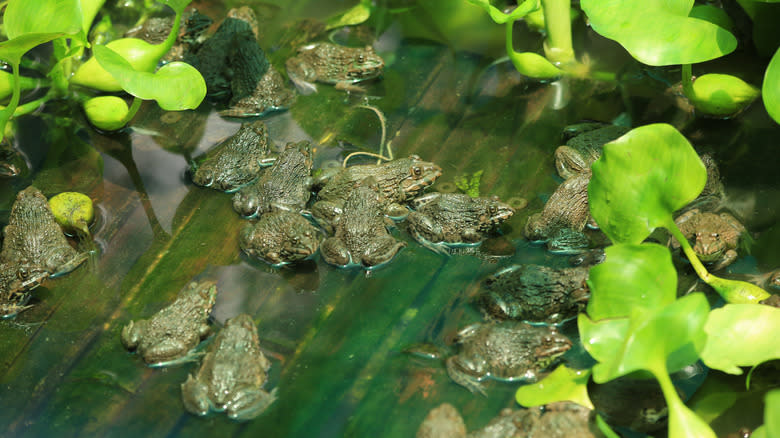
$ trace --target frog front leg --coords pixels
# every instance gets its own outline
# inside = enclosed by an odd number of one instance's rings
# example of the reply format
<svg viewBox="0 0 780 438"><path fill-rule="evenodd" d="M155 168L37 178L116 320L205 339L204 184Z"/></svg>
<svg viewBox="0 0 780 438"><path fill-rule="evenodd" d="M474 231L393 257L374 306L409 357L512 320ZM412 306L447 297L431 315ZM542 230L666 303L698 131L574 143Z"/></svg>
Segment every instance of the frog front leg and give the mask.
<svg viewBox="0 0 780 438"><path fill-rule="evenodd" d="M342 210L343 203L339 203L331 201L323 200L324 201L319 201L312 205L311 212L312 215L316 221L326 232L331 233L333 232L333 225L339 216L343 213L343 208Z"/></svg>
<svg viewBox="0 0 780 438"><path fill-rule="evenodd" d="M737 251L733 249L729 249L723 253L722 257L710 266L710 271L717 271L726 267L732 263L737 259L738 255Z"/></svg>
<svg viewBox="0 0 780 438"><path fill-rule="evenodd" d="M483 236L481 232L474 228L466 228L461 231L460 236L464 243L477 243L481 241Z"/></svg>
<svg viewBox="0 0 780 438"><path fill-rule="evenodd" d="M568 146L559 146L554 153L556 169L561 178L566 179L581 172L589 166L585 161L580 152Z"/></svg>
<svg viewBox="0 0 780 438"><path fill-rule="evenodd" d="M436 224L427 216L418 212L412 211L407 218L407 222L412 233L417 240L423 239L432 242L439 242L443 240L442 233L443 233L441 225Z"/></svg>
<svg viewBox="0 0 780 438"><path fill-rule="evenodd" d="M239 388L233 393L233 397L226 405L226 409L228 417L235 420L249 420L259 415L267 409L276 399L276 388L269 393L261 389L251 388Z"/></svg>
<svg viewBox="0 0 780 438"><path fill-rule="evenodd" d="M364 266L370 267L379 265L390 261L401 248L405 247L407 243L394 239L391 235L387 235L375 239L371 241L368 248L362 253L361 262Z"/></svg>
<svg viewBox="0 0 780 438"><path fill-rule="evenodd" d="M481 376L475 376L474 374L460 366L457 360L457 355L446 359L446 368L449 375L456 383L464 387L473 393L480 393L487 398L487 394L480 382Z"/></svg>
<svg viewBox="0 0 780 438"><path fill-rule="evenodd" d="M120 336L120 340L127 350L133 350L137 348L142 337L146 330L147 321L143 320L136 322L131 320L128 324L123 327Z"/></svg>
<svg viewBox="0 0 780 438"><path fill-rule="evenodd" d="M329 237L324 240L321 245L320 248L323 258L327 263L343 267L349 265L351 262L351 257L350 252L342 240L335 237Z"/></svg>
<svg viewBox="0 0 780 438"><path fill-rule="evenodd" d="M181 384L182 398L186 410L196 415L203 416L208 413L212 406L209 398L207 386L197 380L190 373L185 383Z"/></svg>
<svg viewBox="0 0 780 438"><path fill-rule="evenodd" d="M288 76L300 93L304 95L309 95L318 91L314 83L317 75L315 69L308 63L298 57L294 57L287 60L285 64Z"/></svg>
<svg viewBox="0 0 780 438"><path fill-rule="evenodd" d="M59 251L56 251L48 256L44 261L44 265L52 272L51 276L52 278L66 274L72 271L84 262L88 257L88 253L84 252L76 252L70 246Z"/></svg>

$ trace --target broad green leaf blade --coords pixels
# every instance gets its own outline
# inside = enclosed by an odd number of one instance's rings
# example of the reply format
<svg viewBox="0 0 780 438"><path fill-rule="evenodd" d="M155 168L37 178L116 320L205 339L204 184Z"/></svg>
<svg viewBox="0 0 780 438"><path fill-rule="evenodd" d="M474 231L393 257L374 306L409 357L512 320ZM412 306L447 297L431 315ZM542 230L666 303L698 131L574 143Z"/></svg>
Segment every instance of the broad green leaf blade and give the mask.
<svg viewBox="0 0 780 438"><path fill-rule="evenodd" d="M592 295L587 306L588 316L596 321L609 318L624 318L629 316L635 311L653 311L670 304L676 300L677 274L671 260L671 254L667 248L656 244L631 245L627 244L616 244L606 248L606 261L592 268L587 281Z"/></svg>
<svg viewBox="0 0 780 438"><path fill-rule="evenodd" d="M106 46L96 46L94 50L95 56L102 67L111 74L128 93L142 99L157 101L161 108L171 111L196 108L202 101L206 93L205 81L197 70L190 65L182 62L172 62L160 68L156 73L142 72L137 71L121 56Z"/></svg>
<svg viewBox="0 0 780 438"><path fill-rule="evenodd" d="M366 4L361 2L344 12L328 19L326 23L326 30L329 30L341 27L360 24L366 21L371 16L372 6L370 3Z"/></svg>
<svg viewBox="0 0 780 438"><path fill-rule="evenodd" d="M9 0L4 15L4 23L6 34L10 40L23 35L31 34L52 33L75 34L82 30L82 14L79 0Z"/></svg>
<svg viewBox="0 0 780 438"><path fill-rule="evenodd" d="M676 391L672 391L669 396L665 393L669 414L668 438L687 438L691 437L702 438L717 438L715 434L707 423L700 418L681 401Z"/></svg>
<svg viewBox="0 0 780 438"><path fill-rule="evenodd" d="M666 124L653 124L634 129L616 140L604 145L602 156L592 166L592 178L588 187L589 201L591 213L602 230L614 243L641 243L657 226L663 226L671 221L673 212L689 203L703 190L707 177L704 165L688 141L673 126Z"/></svg>
<svg viewBox="0 0 780 438"><path fill-rule="evenodd" d="M531 52L516 52L512 51L508 56L517 70L519 72L525 76L536 79L547 80L558 78L563 72L541 55Z"/></svg>
<svg viewBox="0 0 780 438"><path fill-rule="evenodd" d="M700 76L696 78L692 85L693 95L688 96L698 111L710 115L718 117L729 117L741 111L753 102L758 96L760 90L737 77L730 75L713 73Z"/></svg>
<svg viewBox="0 0 780 438"><path fill-rule="evenodd" d="M767 437L776 437L780 436L780 389L775 389L766 394L765 401L765 408L764 413L765 423L764 425Z"/></svg>
<svg viewBox="0 0 780 438"><path fill-rule="evenodd" d="M23 35L6 41L0 42L0 59L8 62L12 64L19 64L23 55L28 51L34 47L62 36L65 34L61 33L33 33Z"/></svg>
<svg viewBox="0 0 780 438"><path fill-rule="evenodd" d="M599 362L607 362L619 354L624 340L629 330L630 322L628 318L603 320L598 322L594 322L583 313L578 314L578 330L585 349L593 358Z"/></svg>
<svg viewBox="0 0 780 438"><path fill-rule="evenodd" d="M723 28L731 32L734 28L734 24L732 20L723 9L712 5L696 5L691 10L688 17L705 20Z"/></svg>
<svg viewBox="0 0 780 438"><path fill-rule="evenodd" d="M80 0L80 7L82 15L81 17L82 27L83 35L87 35L92 24L98 12L105 2L105 0Z"/></svg>
<svg viewBox="0 0 780 438"><path fill-rule="evenodd" d="M742 374L741 366L754 366L766 361L780 358L780 345L774 335L780 332L780 309L769 306L756 304L729 304L721 308L711 311L704 328L708 336L704 349L701 353L701 357L707 366L732 374Z"/></svg>
<svg viewBox="0 0 780 438"><path fill-rule="evenodd" d="M595 409L587 393L587 384L591 373L590 370L577 370L561 365L539 382L533 384L521 386L516 393L516 401L521 405L526 407L537 406L560 401L571 401L591 409Z"/></svg>
<svg viewBox="0 0 780 438"><path fill-rule="evenodd" d="M762 89L763 101L767 111L772 118L778 123L780 123L780 48L777 49L769 63L765 72Z"/></svg>
<svg viewBox="0 0 780 438"><path fill-rule="evenodd" d="M132 67L134 71L150 72L154 71L159 60L168 50L162 43L154 45L138 38L121 38L104 45ZM93 48L93 57L88 60L80 66L70 80L71 83L85 86L103 91L122 91L122 87L112 75L108 73L99 61L97 53L105 53L104 47L100 48Z"/></svg>
<svg viewBox="0 0 780 438"><path fill-rule="evenodd" d="M657 0L638 2L631 0L582 0L581 6L588 16L592 28L598 33L619 43L636 59L646 64L655 66L697 63L717 58L729 53L736 48L736 38L728 31L710 22L688 16L693 5L692 1Z"/></svg>

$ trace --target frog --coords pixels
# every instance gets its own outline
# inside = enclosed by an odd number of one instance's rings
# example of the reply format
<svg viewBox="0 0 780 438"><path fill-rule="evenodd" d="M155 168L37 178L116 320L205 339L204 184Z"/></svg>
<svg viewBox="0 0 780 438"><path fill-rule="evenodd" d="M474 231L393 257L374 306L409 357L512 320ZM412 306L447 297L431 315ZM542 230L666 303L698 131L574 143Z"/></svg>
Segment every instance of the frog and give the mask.
<svg viewBox="0 0 780 438"><path fill-rule="evenodd" d="M23 311L28 309L33 306L27 304L32 290L40 285L45 280L50 276L49 272L45 269L41 267L19 266L14 263L0 262L0 318L10 318Z"/></svg>
<svg viewBox="0 0 780 438"><path fill-rule="evenodd" d="M186 410L196 415L203 416L210 411L226 412L229 418L242 421L249 420L261 414L276 400L276 387L269 392L263 389L271 363L262 352L260 347L257 328L249 315L241 314L227 320L224 327L210 344L197 373L188 375L187 380L181 385L182 397Z"/></svg>
<svg viewBox="0 0 780 438"><path fill-rule="evenodd" d="M541 323L558 325L576 317L579 312L583 311L590 297L589 289L586 282L590 269L586 267L555 268L533 264L525 264L506 267L487 277L481 284L481 289L476 301L488 317L501 320L512 319L532 323Z"/></svg>
<svg viewBox="0 0 780 438"><path fill-rule="evenodd" d="M534 382L544 375L545 371L557 363L559 357L572 347L572 342L553 326L537 326L518 321L509 320L497 322L482 322L469 325L458 332L455 339L456 343L461 345L460 352L446 360L446 366L449 376L457 383L472 392L488 396L480 381L489 378L506 381L515 381Z"/></svg>
<svg viewBox="0 0 780 438"><path fill-rule="evenodd" d="M463 418L455 407L448 403L444 403L432 409L428 413L416 432L416 438L466 438L467 432Z"/></svg>
<svg viewBox="0 0 780 438"><path fill-rule="evenodd" d="M276 210L303 211L311 195L312 180L311 175L313 164L310 142L305 140L295 143L289 142L272 165L254 182L240 189L233 197L233 208L244 217L251 218Z"/></svg>
<svg viewBox="0 0 780 438"><path fill-rule="evenodd" d="M412 212L407 215L406 222L411 235L418 241L424 244L442 242L449 245L468 244L475 244L484 240L486 233L498 226L514 214L514 209L502 202L496 197L474 197L461 193L448 193L430 192L411 201Z"/></svg>
<svg viewBox="0 0 780 438"><path fill-rule="evenodd" d="M186 53L197 48L205 38L205 32L214 21L191 7L183 13L181 19L181 24L176 41L171 49L163 56L162 61L166 63L176 61L182 61ZM174 15L164 17L149 17L142 23L125 32L124 36L128 38L138 38L154 45L161 44L168 38L174 23Z"/></svg>
<svg viewBox="0 0 780 438"><path fill-rule="evenodd" d="M362 181L352 190L344 203L343 212L334 225L335 234L322 242L320 250L324 260L329 263L341 267L346 267L357 265L370 269L389 262L407 243L396 240L387 230L382 208L384 202L382 193L374 177L368 177Z"/></svg>
<svg viewBox="0 0 780 438"><path fill-rule="evenodd" d="M273 66L269 66L268 70L262 76L253 89L248 94L242 95L235 92L227 108L219 111L220 116L237 118L250 117L262 117L272 113L285 110L292 106L296 100L296 96L292 90L288 88L282 76Z"/></svg>
<svg viewBox="0 0 780 438"><path fill-rule="evenodd" d="M260 174L263 168L271 165L275 159L271 149L267 128L263 121L259 120L254 122L241 124L240 129L233 135L212 148L202 156L195 159L190 168L191 179L196 185L222 191L228 193L232 193L255 180Z"/></svg>
<svg viewBox="0 0 780 438"><path fill-rule="evenodd" d="M7 136L0 140L0 177L8 178L12 178L17 176L24 172L28 169L27 161L24 155L12 145Z"/></svg>
<svg viewBox="0 0 780 438"><path fill-rule="evenodd" d="M590 168L591 164L601 156L603 145L620 137L629 131L628 127L598 123L581 123L583 124L572 125L566 128L565 132L576 133L573 137L569 138L565 145L558 147L554 153L556 169L561 178L566 179Z"/></svg>
<svg viewBox="0 0 780 438"><path fill-rule="evenodd" d="M251 256L260 258L275 266L279 266L299 261L308 258L316 252L319 246L320 234L319 230L300 214L284 210L278 210L261 216L258 221L252 224L247 224L242 230L239 237L239 246L246 253Z"/></svg>
<svg viewBox="0 0 780 438"><path fill-rule="evenodd" d="M736 250L740 241L740 237L747 234L746 228L733 216L726 212L717 213L705 211L695 208L687 211L675 219L676 224L693 249L702 263L708 264L711 270L716 271L724 268L734 262L738 255ZM679 242L672 237L670 241L671 248L676 249L680 247Z"/></svg>
<svg viewBox="0 0 780 438"><path fill-rule="evenodd" d="M587 189L591 176L589 167L562 182L548 200L540 213L536 213L530 216L524 230L525 238L535 242L548 242L548 250L559 253L577 253L588 247L588 238L582 233L587 224L594 226L589 210Z"/></svg>
<svg viewBox="0 0 780 438"><path fill-rule="evenodd" d="M34 186L30 186L18 193L10 213L8 225L3 230L4 237L2 251L0 251L0 262L16 266L19 271L32 272L39 269L45 269L52 278L66 274L72 271L88 259L88 253L78 251L69 244L60 226L56 221L46 198L41 191Z"/></svg>
<svg viewBox="0 0 780 438"><path fill-rule="evenodd" d="M123 345L129 350L133 350L140 355L146 364L153 367L164 366L192 360L197 356L192 351L211 331L208 321L209 315L216 301L217 287L213 281L192 281L180 291L174 301L149 318L130 322L122 328L120 338Z"/></svg>
<svg viewBox="0 0 780 438"><path fill-rule="evenodd" d="M626 427L636 432L649 434L662 429L667 425L668 409L665 398L660 386L656 380L644 378L635 378L631 376L622 376L601 384L589 381L587 385L588 394L598 414L611 425L621 427ZM685 396L681 389L675 388L680 396Z"/></svg>
<svg viewBox="0 0 780 438"><path fill-rule="evenodd" d="M287 60L285 64L288 76L302 94L306 95L318 91L314 82L334 84L337 89L360 91L353 84L382 76L385 61L376 53L371 45L363 48L347 47L328 42L315 42L298 48L297 55Z"/></svg>
<svg viewBox="0 0 780 438"><path fill-rule="evenodd" d="M423 161L417 154L407 157L376 164L357 165L344 168L332 168L323 172L320 176L314 179L313 187L320 188L317 196L317 200L311 209L311 213L320 225L330 232L332 228L331 224L341 212L345 200L354 186L365 178L371 176L376 180L384 196L385 204L383 208L385 214L392 217L399 218L405 217L408 213L408 209L401 205L417 196L425 188L433 184L443 171L435 163Z"/></svg>

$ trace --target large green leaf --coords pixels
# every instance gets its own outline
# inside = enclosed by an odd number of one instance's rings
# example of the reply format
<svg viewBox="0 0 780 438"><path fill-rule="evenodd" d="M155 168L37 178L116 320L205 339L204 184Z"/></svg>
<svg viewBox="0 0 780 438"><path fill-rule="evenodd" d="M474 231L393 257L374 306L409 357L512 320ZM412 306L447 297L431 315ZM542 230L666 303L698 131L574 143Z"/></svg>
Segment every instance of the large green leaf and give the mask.
<svg viewBox="0 0 780 438"><path fill-rule="evenodd" d="M656 244L633 245L629 244L616 244L606 248L606 259L604 263L594 266L591 270L587 281L591 292L591 297L587 306L587 314L596 321L608 318L624 318L639 310L652 311L670 304L676 300L677 274L671 260L671 254L667 248Z"/></svg>
<svg viewBox="0 0 780 438"><path fill-rule="evenodd" d="M780 309L764 305L754 304L729 304L721 308L713 310L710 314L704 328L708 335L707 341L701 355L702 360L710 367L732 374L742 374L741 366L754 366L766 361L780 358L780 345L773 335L780 332Z"/></svg>
<svg viewBox="0 0 780 438"><path fill-rule="evenodd" d="M38 33L26 34L6 41L0 42L0 59L8 62L12 64L20 64L21 58L26 52L35 47L64 35L62 32L58 33Z"/></svg>
<svg viewBox="0 0 780 438"><path fill-rule="evenodd" d="M77 34L82 28L82 14L79 0L9 0L4 15L4 25L7 36L11 40L22 35L48 33Z"/></svg>
<svg viewBox="0 0 780 438"><path fill-rule="evenodd" d="M774 54L765 72L762 89L763 101L769 115L778 123L780 123L780 47Z"/></svg>
<svg viewBox="0 0 780 438"><path fill-rule="evenodd" d="M653 124L634 129L616 140L604 145L602 157L592 164L592 177L588 190L591 213L601 228L614 243L641 243L657 226L664 226L672 222L672 213L689 203L703 190L707 177L704 165L688 141L673 126L666 124Z"/></svg>
<svg viewBox="0 0 780 438"><path fill-rule="evenodd" d="M591 373L590 370L581 370L571 369L563 365L558 367L541 381L536 383L522 386L516 391L516 400L520 405L528 407L537 406L560 401L571 401L592 409L594 408L587 393L587 384Z"/></svg>
<svg viewBox="0 0 780 438"><path fill-rule="evenodd" d="M631 0L581 0L581 6L588 16L590 24L596 32L621 44L634 58L646 64L655 66L698 63L720 57L736 49L736 38L728 31L708 21L688 17L694 2L690 0L651 0L638 2Z"/></svg>
<svg viewBox="0 0 780 438"><path fill-rule="evenodd" d="M629 318L611 319L606 319L598 322L594 322L584 313L578 314L578 329L580 336L585 348L592 357L599 362L606 362L617 356L619 353L625 338L629 330L630 322Z"/></svg>
<svg viewBox="0 0 780 438"><path fill-rule="evenodd" d="M753 438L775 438L780 436L780 389L776 389L768 392L765 398L764 416L765 424L757 428L751 436Z"/></svg>
<svg viewBox="0 0 780 438"><path fill-rule="evenodd" d="M182 62L172 62L162 67L155 73L137 71L121 56L106 46L97 46L93 49L96 58L102 67L111 74L128 93L142 99L157 101L161 108L170 111L196 108L202 101L206 93L206 87L204 79L196 69L190 65Z"/></svg>

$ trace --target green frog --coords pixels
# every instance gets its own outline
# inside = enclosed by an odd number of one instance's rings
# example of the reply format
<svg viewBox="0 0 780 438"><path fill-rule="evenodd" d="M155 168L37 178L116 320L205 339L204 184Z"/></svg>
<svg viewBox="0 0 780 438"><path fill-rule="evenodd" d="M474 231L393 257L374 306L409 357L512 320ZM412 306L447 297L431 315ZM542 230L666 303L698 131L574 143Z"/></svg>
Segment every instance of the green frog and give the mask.
<svg viewBox="0 0 780 438"><path fill-rule="evenodd" d="M482 241L486 233L495 228L514 214L514 209L508 205L499 201L496 197L472 197L466 194L456 193L441 193L433 192L414 199L411 203L413 211L407 215L406 222L413 237L423 244L443 242L450 245L463 244L473 244Z"/></svg>
<svg viewBox="0 0 780 438"><path fill-rule="evenodd" d="M589 241L583 232L586 225L591 221L588 200L587 189L591 176L591 172L588 168L564 181L550 197L540 213L536 213L530 216L524 230L525 238L535 242L547 242L551 251L562 253L571 253L578 252L588 247Z"/></svg>
<svg viewBox="0 0 780 438"><path fill-rule="evenodd" d="M413 155L408 157L377 164L358 165L345 168L333 168L325 170L314 182L314 187L321 187L317 196L317 201L312 207L312 214L324 228L329 229L332 223L342 211L344 202L350 192L359 182L368 177L373 177L378 184L383 194L386 203L383 208L384 213L392 217L403 217L409 212L401 203L405 203L419 194L424 188L433 184L441 174L441 168L434 163L423 161L419 156Z"/></svg>
<svg viewBox="0 0 780 438"><path fill-rule="evenodd" d="M566 127L565 134L575 134L563 146L559 146L555 152L555 162L558 173L562 178L567 179L583 171L590 168L591 164L601 156L603 145L620 137L629 131L627 127L597 123L584 123Z"/></svg>
<svg viewBox="0 0 780 438"><path fill-rule="evenodd" d="M543 372L554 364L560 356L572 347L572 342L554 327L536 326L516 321L505 321L494 323L475 323L459 331L455 340L461 347L460 352L446 360L447 372L454 381L471 391L487 396L484 388L480 382L486 378L508 381L518 381L533 382L543 375Z"/></svg>
<svg viewBox="0 0 780 438"><path fill-rule="evenodd" d="M204 156L196 158L190 169L192 181L197 185L231 193L256 179L261 172L262 168L271 165L274 160L271 151L269 137L265 123L261 121L242 124L237 133L210 149Z"/></svg>
<svg viewBox="0 0 780 438"><path fill-rule="evenodd" d="M373 177L368 177L352 190L344 203L343 212L335 223L335 235L324 240L321 245L321 254L326 262L341 267L347 267L353 265L361 265L367 268L372 268L390 261L406 244L393 238L387 230L382 207L384 202L382 193Z"/></svg>
<svg viewBox="0 0 780 438"><path fill-rule="evenodd" d="M211 411L226 411L229 418L237 420L250 420L265 411L276 399L276 388L269 392L262 389L267 380L267 373L271 366L270 362L261 351L256 326L248 314L241 314L228 320L223 328L209 346L197 374L190 374L185 382L181 386L183 403L188 412L202 416Z"/></svg>
<svg viewBox="0 0 780 438"><path fill-rule="evenodd" d="M77 251L68 242L60 226L56 221L46 198L36 187L30 186L18 193L10 213L8 225L3 229L4 237L2 251L0 251L0 261L28 272L43 269L52 277L60 276L72 271L88 259L88 254Z"/></svg>
<svg viewBox="0 0 780 438"><path fill-rule="evenodd" d="M127 349L136 351L149 366L163 366L193 359L194 355L190 353L210 332L208 317L216 300L217 288L214 282L208 281L192 282L181 291L175 300L148 319L128 322L121 331L121 342Z"/></svg>
<svg viewBox="0 0 780 438"><path fill-rule="evenodd" d="M310 141L302 141L297 143L288 143L271 167L264 172L262 176L253 183L242 188L233 196L233 208L244 217L250 218L277 210L287 210L297 212L303 211L310 197L312 183L311 172L313 165Z"/></svg>
<svg viewBox="0 0 780 438"><path fill-rule="evenodd" d="M31 295L31 291L42 283L45 279L49 277L49 273L46 269L27 266L23 267L14 263L0 262L0 318L9 318L31 307L27 303Z"/></svg>
<svg viewBox="0 0 780 438"><path fill-rule="evenodd" d="M331 84L335 84L337 89L354 90L353 84L363 81L376 78L382 75L384 66L384 60L376 54L371 46L363 48L356 48L340 46L329 42L317 42L300 47L296 56L291 58L286 61L287 74L302 94L310 94L317 91L314 81Z"/></svg>
<svg viewBox="0 0 780 438"><path fill-rule="evenodd" d="M305 259L315 253L319 246L320 234L319 230L300 214L284 210L280 210L262 215L256 223L246 225L239 236L239 245L242 250L251 256L260 258L275 266L279 266Z"/></svg>
<svg viewBox="0 0 780 438"><path fill-rule="evenodd" d="M477 299L481 307L488 316L499 319L513 319L533 323L560 324L577 316L579 312L583 311L589 299L589 289L586 282L589 272L589 267L555 268L532 264L509 266L488 277L482 284L482 290Z"/></svg>
<svg viewBox="0 0 780 438"><path fill-rule="evenodd" d="M688 240L699 259L704 263L711 264L710 269L714 271L724 268L737 259L737 249L741 236L747 234L746 228L731 214L724 212L718 214L711 212L703 212L698 209L694 208L677 217L675 222L682 233ZM671 238L671 246L676 249L680 246L676 239Z"/></svg>

